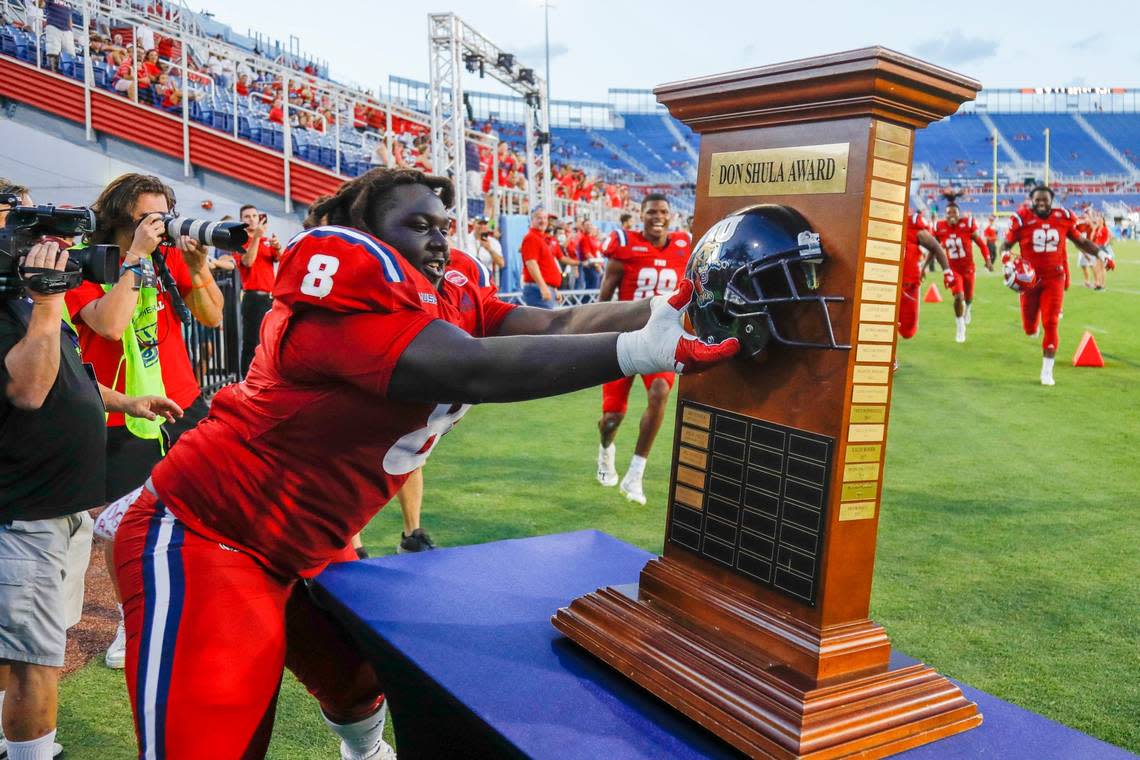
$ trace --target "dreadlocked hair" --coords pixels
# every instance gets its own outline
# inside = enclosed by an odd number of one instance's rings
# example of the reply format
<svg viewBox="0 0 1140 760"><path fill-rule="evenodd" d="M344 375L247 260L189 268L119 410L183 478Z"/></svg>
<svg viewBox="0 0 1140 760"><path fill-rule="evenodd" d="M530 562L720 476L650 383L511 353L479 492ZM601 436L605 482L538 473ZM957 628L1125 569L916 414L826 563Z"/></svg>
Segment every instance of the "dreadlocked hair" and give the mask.
<svg viewBox="0 0 1140 760"><path fill-rule="evenodd" d="M451 181L444 177L428 175L420 171L407 169L391 169L380 167L369 170L357 178L344 182L334 194L320 197L313 202L303 223L305 229L323 225L335 225L355 228L379 238L380 222L393 204L392 193L397 187L416 184L425 186L437 195L446 208L450 208L454 201L454 189Z"/></svg>

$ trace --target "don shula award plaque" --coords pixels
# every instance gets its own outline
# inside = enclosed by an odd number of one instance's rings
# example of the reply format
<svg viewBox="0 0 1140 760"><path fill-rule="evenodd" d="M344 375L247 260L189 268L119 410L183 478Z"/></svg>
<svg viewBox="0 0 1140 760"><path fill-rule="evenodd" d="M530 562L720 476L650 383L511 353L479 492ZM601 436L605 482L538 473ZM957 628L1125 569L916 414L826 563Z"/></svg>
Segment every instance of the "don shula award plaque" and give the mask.
<svg viewBox="0 0 1140 760"><path fill-rule="evenodd" d="M701 135L691 274L698 288L688 316L699 336L739 337L741 357L680 383L663 554L644 567L636 590L600 589L557 611L553 624L573 641L749 756L783 758L880 757L976 727L983 717L956 685L924 664L890 667L890 643L883 628L868 618L890 397L914 131L953 113L981 88L976 81L883 48L870 48L658 86L654 93L672 114Z"/></svg>

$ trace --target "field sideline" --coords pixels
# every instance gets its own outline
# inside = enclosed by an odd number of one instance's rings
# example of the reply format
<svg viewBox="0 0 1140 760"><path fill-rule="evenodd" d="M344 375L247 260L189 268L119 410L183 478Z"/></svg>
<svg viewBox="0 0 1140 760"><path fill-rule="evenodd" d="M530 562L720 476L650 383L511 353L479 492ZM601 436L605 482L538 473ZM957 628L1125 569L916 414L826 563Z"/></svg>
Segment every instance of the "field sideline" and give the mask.
<svg viewBox="0 0 1140 760"><path fill-rule="evenodd" d="M1000 276L979 270L977 298L967 344L955 345L951 303L923 304L919 334L899 347L882 504L872 617L887 628L894 646L967 683L1112 743L1140 753L1140 655L1140 522L1137 518L1140 387L1140 244L1117 242L1118 267L1102 293L1081 288L1079 269L1066 299L1054 388L1039 386L1040 341L1021 334L1015 296L1003 287ZM650 505L639 508L593 482L600 392L593 390L545 401L475 408L439 447L427 467L424 525L443 547L594 527L654 552L661 550L671 422L667 422L649 463L646 485ZM72 759L132 757L133 737L123 678L97 661L67 678L61 687L59 739ZM287 676L270 756L280 760L337 756L335 743L320 721L315 703ZM374 554L393 552L400 529L400 513L393 505L369 525L364 542ZM1081 333L1091 329L1109 365L1103 369L1075 369L1069 365ZM619 470L627 465L644 396L639 385L631 399L631 418L618 436Z"/></svg>

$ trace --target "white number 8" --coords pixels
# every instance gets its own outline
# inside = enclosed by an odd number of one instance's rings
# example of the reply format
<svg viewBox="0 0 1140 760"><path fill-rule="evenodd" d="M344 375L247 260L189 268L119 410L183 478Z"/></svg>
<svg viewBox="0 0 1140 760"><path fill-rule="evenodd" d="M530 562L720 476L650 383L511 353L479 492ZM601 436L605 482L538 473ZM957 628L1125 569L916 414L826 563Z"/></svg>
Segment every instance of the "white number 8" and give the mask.
<svg viewBox="0 0 1140 760"><path fill-rule="evenodd" d="M303 279L300 288L302 294L319 298L324 298L330 293L333 286L332 276L339 270L339 258L323 254L314 254L309 260L306 275Z"/></svg>

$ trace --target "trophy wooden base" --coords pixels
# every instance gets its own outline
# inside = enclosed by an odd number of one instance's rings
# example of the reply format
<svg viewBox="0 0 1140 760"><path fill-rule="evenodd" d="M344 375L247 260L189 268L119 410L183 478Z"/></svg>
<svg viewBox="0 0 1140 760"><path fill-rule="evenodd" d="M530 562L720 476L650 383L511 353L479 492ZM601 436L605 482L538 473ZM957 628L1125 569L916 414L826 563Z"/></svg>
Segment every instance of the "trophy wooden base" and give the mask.
<svg viewBox="0 0 1140 760"><path fill-rule="evenodd" d="M890 670L881 656L888 646L881 628L869 621L853 636L851 625L838 632L805 631L802 624L791 626L759 602L751 608L732 590L718 589L707 577L699 580L704 598L719 597L717 620L694 615L649 591L663 575L678 580L669 560L657 559L646 566L636 598L610 587L579 598L553 617L555 627L579 645L749 756L764 758L796 758L883 757L973 728L983 721L976 707L947 679L922 663ZM872 654L867 669L822 679L806 676L794 657L778 657L777 651L806 653L814 648L818 662L827 662L827 654L846 649L839 657L852 665L852 650ZM845 646L855 640L872 646ZM747 642L736 634L750 630Z"/></svg>

